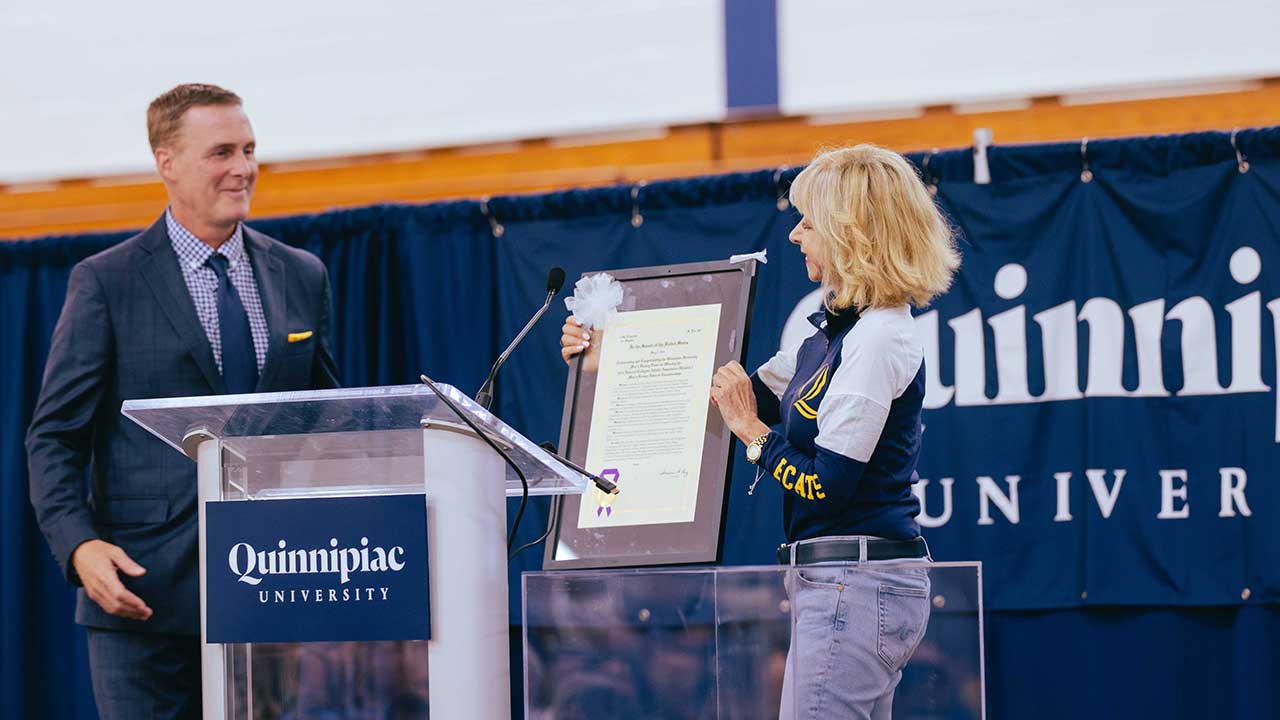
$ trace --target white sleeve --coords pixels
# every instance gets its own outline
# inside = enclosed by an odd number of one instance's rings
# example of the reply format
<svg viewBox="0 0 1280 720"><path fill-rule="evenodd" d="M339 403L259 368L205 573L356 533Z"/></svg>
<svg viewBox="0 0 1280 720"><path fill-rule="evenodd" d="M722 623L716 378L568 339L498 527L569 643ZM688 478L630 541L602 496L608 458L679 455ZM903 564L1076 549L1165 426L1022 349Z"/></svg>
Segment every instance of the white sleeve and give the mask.
<svg viewBox="0 0 1280 720"><path fill-rule="evenodd" d="M923 358L923 351L913 341L914 336L900 332L891 326L880 326L861 334L852 331L846 338L841 350L841 362L820 405L817 420L819 432L814 442L826 449L864 463L868 462L878 443L894 399L902 395L915 377Z"/></svg>
<svg viewBox="0 0 1280 720"><path fill-rule="evenodd" d="M755 374L776 397L780 398L795 375L799 345L782 349L757 369Z"/></svg>

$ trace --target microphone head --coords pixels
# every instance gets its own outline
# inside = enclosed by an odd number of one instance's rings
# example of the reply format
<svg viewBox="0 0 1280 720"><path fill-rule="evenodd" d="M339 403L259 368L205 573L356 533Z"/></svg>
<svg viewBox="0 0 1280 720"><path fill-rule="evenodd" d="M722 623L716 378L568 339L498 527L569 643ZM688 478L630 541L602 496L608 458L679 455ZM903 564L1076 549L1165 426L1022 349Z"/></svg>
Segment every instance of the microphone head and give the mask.
<svg viewBox="0 0 1280 720"><path fill-rule="evenodd" d="M547 284L546 289L549 294L554 294L559 292L563 285L565 280L565 271L559 267L553 267L549 272L547 278Z"/></svg>

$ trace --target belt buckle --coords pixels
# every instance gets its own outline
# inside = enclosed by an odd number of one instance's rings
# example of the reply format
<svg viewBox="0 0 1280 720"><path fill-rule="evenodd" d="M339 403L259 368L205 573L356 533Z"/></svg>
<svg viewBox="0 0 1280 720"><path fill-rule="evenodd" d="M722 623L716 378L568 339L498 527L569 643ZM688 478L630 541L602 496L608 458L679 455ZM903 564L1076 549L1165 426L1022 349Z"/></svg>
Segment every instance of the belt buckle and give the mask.
<svg viewBox="0 0 1280 720"><path fill-rule="evenodd" d="M778 550L774 554L778 560L778 565L795 565L795 543L785 543L778 544Z"/></svg>

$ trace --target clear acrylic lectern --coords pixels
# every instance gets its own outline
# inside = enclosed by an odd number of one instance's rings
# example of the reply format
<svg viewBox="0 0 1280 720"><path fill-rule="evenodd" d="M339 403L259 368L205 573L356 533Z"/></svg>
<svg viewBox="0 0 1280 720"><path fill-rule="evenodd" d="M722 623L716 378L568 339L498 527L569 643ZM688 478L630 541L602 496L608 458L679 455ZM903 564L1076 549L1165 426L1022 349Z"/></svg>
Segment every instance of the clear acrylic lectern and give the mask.
<svg viewBox="0 0 1280 720"><path fill-rule="evenodd" d="M828 717L836 696L852 696L872 678L899 672L896 692L878 702L870 717L921 720L944 718L979 720L985 716L981 564L905 561L900 564L831 563L820 565L619 569L523 573L524 716L543 720L683 718L721 718L739 720ZM855 643L865 649L853 666L837 670L825 662L798 666L795 657L834 658L837 643ZM904 636L897 605L908 602L923 619L923 632ZM901 587L893 571L904 570L928 578L927 591ZM840 583L828 585L812 582L812 570L844 575ZM803 690L784 693L789 678ZM822 643L817 653L802 643Z"/></svg>
<svg viewBox="0 0 1280 720"><path fill-rule="evenodd" d="M204 641L206 613L205 514L207 502L414 494L426 493L431 628L431 641L203 644L203 700L206 719L427 717L450 718L509 718L510 712L505 496L522 494L521 481L503 459L424 384L389 387L126 401L121 412L198 463L200 511L201 633ZM532 495L580 493L587 482L456 389L441 383L438 387L522 468Z"/></svg>

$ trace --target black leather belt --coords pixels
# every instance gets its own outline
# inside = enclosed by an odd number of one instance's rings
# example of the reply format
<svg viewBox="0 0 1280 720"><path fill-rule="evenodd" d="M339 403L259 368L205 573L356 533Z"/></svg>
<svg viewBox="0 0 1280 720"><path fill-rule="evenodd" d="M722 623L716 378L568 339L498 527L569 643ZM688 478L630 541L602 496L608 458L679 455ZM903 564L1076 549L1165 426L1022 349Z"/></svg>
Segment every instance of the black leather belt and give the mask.
<svg viewBox="0 0 1280 720"><path fill-rule="evenodd" d="M826 562L855 561L860 561L860 543L858 539L842 539L832 538L795 544L795 554L794 563L798 565ZM900 541L866 538L866 561L874 561L913 558L922 558L927 556L927 546L923 538L918 537L911 540ZM792 544L782 544L777 551L778 563L785 565L792 565Z"/></svg>

